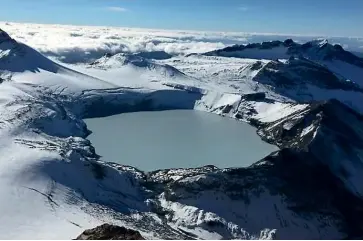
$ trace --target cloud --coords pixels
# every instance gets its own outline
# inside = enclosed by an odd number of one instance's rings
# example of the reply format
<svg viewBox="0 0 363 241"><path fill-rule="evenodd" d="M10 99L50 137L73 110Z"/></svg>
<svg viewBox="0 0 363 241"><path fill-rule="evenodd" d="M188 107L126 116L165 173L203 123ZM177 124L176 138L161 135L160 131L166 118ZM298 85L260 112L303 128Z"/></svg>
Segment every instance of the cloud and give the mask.
<svg viewBox="0 0 363 241"><path fill-rule="evenodd" d="M164 51L169 54L176 55L182 55L192 53L201 53L221 48L235 44L240 44L276 40L283 40L290 38L300 42L305 42L317 38L313 36L290 35L286 34L266 33L220 32L186 31L180 31L156 29L151 29L87 26L55 25L19 23L10 23L0 22L0 27L9 34L12 38L25 43L36 49L45 55L56 58L66 63L89 62L100 57L106 53L116 53L120 52L135 53L141 52ZM348 45L350 51L361 51L362 42L363 38L348 38L328 38L331 43L337 42Z"/></svg>
<svg viewBox="0 0 363 241"><path fill-rule="evenodd" d="M124 12L128 11L128 9L120 7L115 6L112 6L104 8L109 11L118 12Z"/></svg>

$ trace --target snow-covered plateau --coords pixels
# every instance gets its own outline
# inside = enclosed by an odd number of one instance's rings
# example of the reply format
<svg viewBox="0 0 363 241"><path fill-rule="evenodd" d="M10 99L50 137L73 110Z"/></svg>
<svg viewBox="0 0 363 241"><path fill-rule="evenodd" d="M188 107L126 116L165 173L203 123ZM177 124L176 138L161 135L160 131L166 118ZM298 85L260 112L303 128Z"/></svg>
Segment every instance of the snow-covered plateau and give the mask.
<svg viewBox="0 0 363 241"><path fill-rule="evenodd" d="M101 49L103 56L95 60L70 64L46 57L46 51L38 46L37 50L21 42L26 36L18 41L0 29L0 239L70 239L76 237L85 230L104 223L119 225L139 231L144 238L155 239L328 239L361 238L363 230L363 104L363 60L336 44L331 44L325 40L316 40L301 44L291 40L229 46L215 46L203 52L193 53L192 49L182 54L173 54L165 49L141 48L135 51L109 51ZM280 148L247 168L232 168L220 169L214 166L161 170L147 172L128 166L102 161L87 137L90 133L82 119L138 111L168 110L173 109L191 109L209 112L246 122L257 128L257 133L265 141ZM34 25L36 34L42 33L41 26ZM17 25L7 24L3 28L16 29Z"/></svg>

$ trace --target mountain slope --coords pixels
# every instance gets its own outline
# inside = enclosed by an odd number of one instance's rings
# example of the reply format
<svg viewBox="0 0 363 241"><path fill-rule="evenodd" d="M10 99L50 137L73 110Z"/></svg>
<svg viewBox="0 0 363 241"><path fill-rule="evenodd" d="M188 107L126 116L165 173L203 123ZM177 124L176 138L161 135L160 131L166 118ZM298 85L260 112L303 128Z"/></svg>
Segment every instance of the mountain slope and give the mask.
<svg viewBox="0 0 363 241"><path fill-rule="evenodd" d="M108 54L90 64L92 67L104 69L121 68L127 65L138 68L143 69L150 71L156 71L162 75L169 78L174 77L184 77L184 74L175 68L169 65L164 64L164 65L156 63L149 59L143 57L139 54L131 55L133 54L126 54L121 53L113 55Z"/></svg>
<svg viewBox="0 0 363 241"><path fill-rule="evenodd" d="M330 99L335 98L348 105L352 108L362 113L363 113L360 103L363 99L363 89L358 85L343 78L338 77L328 69L323 66L304 58L298 58L290 57L289 60L283 62L277 61L271 61L260 69L258 73L252 80L272 87L273 91L290 98L300 103L305 103L311 101L329 100Z"/></svg>
<svg viewBox="0 0 363 241"><path fill-rule="evenodd" d="M109 83L67 68L56 63L47 58L32 48L13 39L8 35L4 31L0 30L0 77L5 80L30 84L37 84L61 91L68 91L73 92L88 88L114 88L116 86ZM61 82L63 86L59 85Z"/></svg>
<svg viewBox="0 0 363 241"><path fill-rule="evenodd" d="M111 68L135 63L139 71L148 74L150 66L154 66L157 73L168 63L189 78L173 78L169 74L155 82L125 83L122 75L116 80L107 78L109 69L105 71L104 80L68 69L47 59L29 47L16 42L2 32L0 70L12 77L0 83L0 214L0 238L70 239L75 237L84 230L106 222L136 230L145 238L182 239L256 239L289 238L324 239L357 238L362 232L362 154L363 117L354 110L336 100L314 102L294 97L292 90L312 85L327 93L331 90L361 94L360 87L332 74L324 68L300 57L283 62L248 59L230 59L206 56L191 56L184 59L174 58L152 62L138 59L134 62L127 57L119 66L112 64ZM89 131L82 119L134 111L175 109L179 108L207 111L245 121L257 127L261 138L279 146L280 150L247 168L221 169L211 166L192 169L161 170L147 173L132 167L109 162L102 162L95 149L87 138ZM320 92L313 95L315 99L329 99ZM18 54L18 46L26 50L23 55ZM16 69L19 62L27 68ZM53 72L49 65L58 68Z"/></svg>
<svg viewBox="0 0 363 241"><path fill-rule="evenodd" d="M363 113L362 105L358 104L363 101L363 90L361 86L341 76L338 76L323 65L302 57L291 57L286 60L262 60L238 58L228 58L222 57L193 55L195 56L173 58L161 62L173 65L188 75L200 80L197 86L214 92L217 88L223 92L236 94L265 93L268 98L283 102L288 101L288 102L307 103L311 101L320 101L335 98L350 106L361 113Z"/></svg>
<svg viewBox="0 0 363 241"><path fill-rule="evenodd" d="M3 72L7 71L10 72L25 72L23 71L39 72L40 70L44 70L55 73L59 70L59 66L54 63L36 51L29 47L21 43L16 42L15 40L10 37L7 33L0 29L0 59L1 57L0 71Z"/></svg>
<svg viewBox="0 0 363 241"><path fill-rule="evenodd" d="M218 56L243 58L266 59L272 60L281 59L287 59L291 57L303 57L321 64L336 74L363 86L363 81L362 77L363 71L363 59L350 52L343 49L340 45L336 44L335 45L329 44L327 40L317 40L308 42L303 44L299 44L290 39L283 41L275 41L243 45L236 45L222 49L205 53L204 55L211 56Z"/></svg>

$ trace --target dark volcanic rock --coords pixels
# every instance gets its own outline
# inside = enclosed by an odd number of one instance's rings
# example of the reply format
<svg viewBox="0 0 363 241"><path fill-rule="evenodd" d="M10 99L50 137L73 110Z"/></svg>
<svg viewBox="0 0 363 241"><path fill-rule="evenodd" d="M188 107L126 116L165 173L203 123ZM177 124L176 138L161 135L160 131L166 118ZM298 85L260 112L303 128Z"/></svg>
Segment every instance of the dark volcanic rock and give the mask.
<svg viewBox="0 0 363 241"><path fill-rule="evenodd" d="M263 92L256 92L258 93L247 94L242 96L242 99L246 101L256 101L265 100L266 98L266 94Z"/></svg>
<svg viewBox="0 0 363 241"><path fill-rule="evenodd" d="M102 225L97 227L93 229L89 229L85 231L80 235L75 239L77 240L144 240L144 239L138 231L133 230L118 226L108 224L104 224Z"/></svg>

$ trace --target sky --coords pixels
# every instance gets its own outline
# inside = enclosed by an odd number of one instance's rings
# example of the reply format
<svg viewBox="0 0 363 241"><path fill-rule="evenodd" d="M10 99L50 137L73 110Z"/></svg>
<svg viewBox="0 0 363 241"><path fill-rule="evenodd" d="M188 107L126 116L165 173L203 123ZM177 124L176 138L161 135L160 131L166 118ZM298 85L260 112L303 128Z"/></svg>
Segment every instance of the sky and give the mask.
<svg viewBox="0 0 363 241"><path fill-rule="evenodd" d="M312 35L342 36L363 37L363 0L0 0L1 11L0 21L61 24L113 26L165 29L219 31L233 31L267 33L278 33Z"/></svg>

